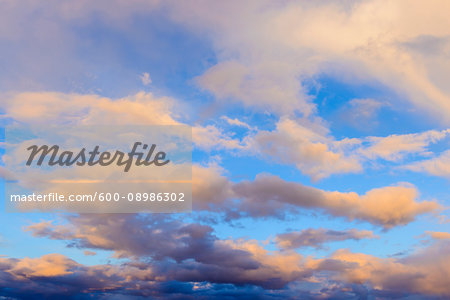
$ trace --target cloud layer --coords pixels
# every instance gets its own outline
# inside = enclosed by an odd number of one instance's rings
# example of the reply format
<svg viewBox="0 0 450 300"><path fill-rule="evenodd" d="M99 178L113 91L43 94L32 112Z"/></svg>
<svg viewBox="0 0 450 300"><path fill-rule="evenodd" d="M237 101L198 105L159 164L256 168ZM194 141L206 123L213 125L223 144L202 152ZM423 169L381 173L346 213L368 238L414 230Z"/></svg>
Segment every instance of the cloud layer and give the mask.
<svg viewBox="0 0 450 300"><path fill-rule="evenodd" d="M84 249L101 249L112 250L117 255L132 258L131 262L118 266L103 265L86 267L79 264L61 255L54 254L32 259L0 259L2 283L10 285L10 293L18 292L25 294L27 288L35 288L38 293L59 294L67 295L97 291L105 293L109 290L115 290L119 294L127 294L130 287L135 295L147 296L152 294L158 296L165 292L158 289L160 283L173 281L189 283L190 293L202 294L193 282L209 282L213 291L215 284L249 284L290 294L296 282L321 282L326 286L329 279L336 282L343 293L346 284L368 284L374 290L388 297L411 294L450 295L448 278L449 244L444 239L409 256L398 259L377 257L342 249L325 258L305 257L293 251L267 251L254 240L221 240L214 235L210 227L197 224L185 224L174 220L126 214L128 215L102 216L87 215L69 218L67 225L54 225L47 222L31 225L28 229L36 236L65 240L69 246ZM292 242L311 245L316 243L304 238L307 234L336 240L337 232L322 230L314 231L308 230L287 238ZM52 285L46 284L39 288L34 285L18 285L14 282L25 281L37 282L64 282L64 288L49 289ZM371 233L359 231L347 231L342 234L348 238L372 237ZM69 282L72 277L87 279L81 281ZM325 273L331 274L332 278L322 277ZM139 291L133 289L142 284ZM327 293L324 288L322 296Z"/></svg>

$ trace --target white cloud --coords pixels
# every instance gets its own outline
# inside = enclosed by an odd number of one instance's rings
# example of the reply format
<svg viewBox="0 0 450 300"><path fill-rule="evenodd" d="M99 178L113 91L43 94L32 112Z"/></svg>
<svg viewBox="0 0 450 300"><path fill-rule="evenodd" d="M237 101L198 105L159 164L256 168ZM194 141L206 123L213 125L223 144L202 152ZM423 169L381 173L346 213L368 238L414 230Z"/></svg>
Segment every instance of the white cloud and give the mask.
<svg viewBox="0 0 450 300"><path fill-rule="evenodd" d="M200 86L211 91L221 100L232 98L246 105L280 114L291 114L294 110L306 115L313 115L316 109L309 96L308 87L303 84L305 80L313 80L324 73L349 82L378 82L394 90L418 107L440 118L447 125L450 121L450 92L446 80L450 75L450 65L448 61L450 28L447 13L450 3L445 0L422 1L418 0L405 0L393 1L375 0L355 2L333 0L322 2L299 1L295 2L250 1L228 1L219 4L206 1L161 2L136 0L125 4L121 1L81 1L74 3L49 2L43 10L39 8L43 3L28 1L26 7L13 2L2 3L0 37L21 47L20 41L30 41L32 51L22 51L12 58L16 65L26 68L27 72L35 77L61 73L69 67L76 72L82 72L87 62L79 60L74 50L79 37L67 28L89 24L93 15L124 32L133 32L132 22L127 22L137 14L148 14L156 9L161 13L166 12L170 21L179 23L211 40L219 62L198 78ZM35 57L37 52L40 58L33 61L33 68L29 67L28 58ZM22 26L28 19L33 26ZM65 66L56 71L54 66ZM38 82L32 82L33 87L39 86Z"/></svg>
<svg viewBox="0 0 450 300"><path fill-rule="evenodd" d="M335 174L357 173L368 167L368 163L373 163L380 159L389 161L400 165L410 156L416 159L431 155L430 145L444 139L450 135L450 129L440 130L431 130L418 133L404 134L395 134L383 137L371 136L359 138L336 140L331 136L326 128L315 123L284 117L277 122L275 130L258 130L254 128L245 136L239 139L235 137L232 133L213 125L193 127L193 138L198 148L208 151L212 149L238 150L240 155L254 155L286 165L295 165L298 170L315 180L319 180ZM447 155L443 153L441 157L431 160L400 167L416 171L424 171L440 176L447 176ZM225 119L231 124L251 128L251 126L238 120Z"/></svg>
<svg viewBox="0 0 450 300"><path fill-rule="evenodd" d="M233 138L229 133L225 132L220 128L213 125L208 125L204 126L196 126L192 127L192 138L197 148L208 151L212 149L239 150L244 150L249 147L242 141Z"/></svg>
<svg viewBox="0 0 450 300"><path fill-rule="evenodd" d="M144 86L148 85L152 83L152 81L150 77L150 74L146 72L143 73L143 74L138 77L142 80L141 81Z"/></svg>
<svg viewBox="0 0 450 300"><path fill-rule="evenodd" d="M362 171L362 166L356 158L347 155L333 147L333 139L324 132L322 127L315 131L308 126L302 125L292 119L283 118L277 124L275 131L260 131L251 139L250 143L254 151L267 156L276 161L286 164L293 164L305 174L309 175L315 180L321 179L330 176L331 174L357 172Z"/></svg>
<svg viewBox="0 0 450 300"><path fill-rule="evenodd" d="M450 67L448 60L450 25L446 11L450 10L450 2L443 0L428 1L412 0L394 1L373 0L358 2L331 1L312 3L307 1L289 2L249 1L244 4L238 0L219 4L206 1L188 2L172 7L174 20L190 25L196 31L205 33L213 42L218 54L219 62L197 79L202 87L211 91L220 99L232 98L245 104L281 114L289 114L296 109L307 116L315 111L308 97L308 88L302 85L302 80L314 78L317 74L327 73L337 78L350 82L378 82L397 92L421 109L441 118L443 123L450 124L450 92L445 81L450 75ZM434 47L435 51L425 51L422 41L424 36L430 36L440 47Z"/></svg>
<svg viewBox="0 0 450 300"><path fill-rule="evenodd" d="M364 99L352 99L341 108L337 112L338 121L351 126L361 131L370 130L376 127L379 123L377 119L379 110L388 104L374 99L368 98Z"/></svg>
<svg viewBox="0 0 450 300"><path fill-rule="evenodd" d="M447 150L440 155L434 158L417 162L404 166L404 168L410 170L418 172L424 172L436 176L450 178L450 150Z"/></svg>
<svg viewBox="0 0 450 300"><path fill-rule="evenodd" d="M229 125L242 127L246 128L250 130L255 129L248 124L236 118L232 119L226 116L222 116L221 119L224 119Z"/></svg>
<svg viewBox="0 0 450 300"><path fill-rule="evenodd" d="M429 145L445 138L450 134L450 129L439 131L431 130L420 133L397 135L396 134L385 137L368 137L364 140L370 144L366 147L359 150L360 155L369 159L373 159L380 158L391 161L399 161L409 154L427 154L427 150Z"/></svg>

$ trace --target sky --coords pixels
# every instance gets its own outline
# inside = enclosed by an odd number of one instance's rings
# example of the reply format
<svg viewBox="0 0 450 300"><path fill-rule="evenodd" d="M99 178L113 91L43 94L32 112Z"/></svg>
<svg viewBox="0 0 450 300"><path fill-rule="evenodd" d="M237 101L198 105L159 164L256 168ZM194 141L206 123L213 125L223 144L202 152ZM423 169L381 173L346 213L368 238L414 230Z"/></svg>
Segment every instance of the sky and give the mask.
<svg viewBox="0 0 450 300"><path fill-rule="evenodd" d="M0 299L283 299L445 299L450 297L450 84L450 39L449 2L444 0L290 1L194 1L123 0L69 1L0 0L0 156L4 155L5 128L15 123L29 126L128 125L189 125L192 129L192 213L116 214L10 213L0 206ZM0 195L5 199L5 182L10 174L0 166Z"/></svg>

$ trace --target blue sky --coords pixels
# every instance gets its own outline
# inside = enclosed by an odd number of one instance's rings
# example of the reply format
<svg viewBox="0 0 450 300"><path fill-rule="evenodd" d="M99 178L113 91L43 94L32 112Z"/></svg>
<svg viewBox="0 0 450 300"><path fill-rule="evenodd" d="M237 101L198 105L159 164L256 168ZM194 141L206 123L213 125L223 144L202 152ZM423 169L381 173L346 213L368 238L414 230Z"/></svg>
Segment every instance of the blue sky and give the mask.
<svg viewBox="0 0 450 300"><path fill-rule="evenodd" d="M436 1L417 22L426 25L427 16L434 16L433 24L417 28L414 13L405 13L409 6L405 1L384 6L379 0L309 4L302 1L290 3L247 2L178 4L137 1L125 5L116 0L112 3L46 4L31 1L28 5L6 4L0 34L0 94L1 130L9 124L57 124L133 120L135 112L127 109L134 103L171 103L168 107L151 113L193 127L193 165L227 181L233 194L229 199L194 199L193 213L162 216L171 221L210 227L218 241L231 241L235 248L243 240L249 243L253 241L276 257L294 253L317 260L335 257L342 249L370 256L384 266L396 259L421 265L415 254L448 247L448 239L432 233L448 233L450 229L448 218L450 166L446 154L450 144L450 89L440 78L450 75L448 60L450 28L440 13L448 3ZM154 253L146 255L122 249L122 245L102 246L90 241L80 220L93 227L100 226L86 216L45 213L7 213L1 208L0 254L8 259L41 258L48 254L59 254L85 266L158 261L158 269L175 268ZM326 199L311 207L299 200L294 213L284 196L265 197L257 191L258 178L264 174L277 176L284 182L318 189ZM375 237L324 241L314 246L280 250L276 235L320 228L343 232L353 229L372 232ZM447 296L450 290L433 289L437 279L450 271L445 266L442 274L424 275L432 287L414 288L388 285L386 281L368 276L362 284L373 298L377 292L404 292L408 295ZM396 206L396 196L365 211L365 194L372 189L403 188L417 190L417 196L406 198L403 207ZM357 284L350 274L343 272L318 283L327 288L322 297L332 297L330 282L337 282L344 298L351 298L344 292L348 284ZM283 210L284 217L277 216L275 211L261 218L247 201L265 201ZM332 202L334 190L346 202L347 193L353 193L362 206L351 211L339 208ZM317 279L284 279L282 290L289 294L294 286L301 287ZM98 108L96 103L101 97L113 103L122 101L121 111ZM49 234L63 228L78 232L70 238L56 238ZM272 290L246 276L242 283L262 289L271 295ZM247 216L229 220L225 219L230 209L241 209ZM246 182L258 196L253 197L237 190ZM178 285L188 281L193 292L196 279L172 278ZM203 179L200 189L207 190L216 177ZM417 0L409 9L420 13L425 4ZM47 222L46 232L26 227ZM424 200L434 204L432 210L420 205ZM15 287L16 294L3 294L18 297L25 292ZM312 298L321 296L311 289L307 291ZM274 188L273 193L283 195L283 188ZM145 83L141 78L146 72L151 80ZM240 290L239 283L223 280ZM109 297L106 287L97 291ZM209 203L218 203L218 209L209 208ZM178 230L171 222L166 230ZM435 37L433 44L423 37ZM0 193L5 195L3 178ZM151 123L151 118L135 122ZM86 94L92 100L79 100ZM135 99L141 92L145 100ZM131 223L140 218L129 216ZM87 249L97 255L85 255ZM43 101L52 95L53 102ZM215 286L206 291L216 293ZM118 289L117 295L128 295ZM54 295L47 290L42 295Z"/></svg>

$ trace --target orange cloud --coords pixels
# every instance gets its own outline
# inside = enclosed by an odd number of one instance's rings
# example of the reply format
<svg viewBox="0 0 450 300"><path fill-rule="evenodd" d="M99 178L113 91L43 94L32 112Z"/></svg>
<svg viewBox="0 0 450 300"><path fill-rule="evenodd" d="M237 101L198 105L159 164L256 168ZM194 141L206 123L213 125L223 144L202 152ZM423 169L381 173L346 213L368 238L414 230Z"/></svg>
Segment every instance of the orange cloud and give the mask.
<svg viewBox="0 0 450 300"><path fill-rule="evenodd" d="M426 233L432 237L433 239L440 240L450 239L450 233L446 232L441 232L427 231Z"/></svg>
<svg viewBox="0 0 450 300"><path fill-rule="evenodd" d="M158 98L150 93L140 92L132 96L118 99L111 99L94 95L68 94L53 92L28 92L29 93L8 94L2 106L7 116L17 121L24 122L30 124L49 123L58 124L62 123L66 124L71 122L76 124L91 125L97 125L101 124L106 125L112 124L121 125L169 125L180 124L174 119L175 115L172 111L174 100L167 97Z"/></svg>
<svg viewBox="0 0 450 300"><path fill-rule="evenodd" d="M73 273L73 268L77 266L77 263L60 254L50 254L42 256L41 258L24 258L18 261L7 271L10 273L20 278L21 276L27 277L31 276L32 277L50 277L66 275Z"/></svg>
<svg viewBox="0 0 450 300"><path fill-rule="evenodd" d="M235 195L243 200L239 207L239 211L245 212L251 216L271 216L285 213L290 210L297 208L318 208L328 214L335 216L345 217L351 220L357 219L380 225L387 229L392 227L409 223L418 215L434 211L441 207L435 201L427 201L417 202L417 190L411 185L400 185L373 189L362 195L352 192L348 193L324 191L297 183L285 181L276 176L260 175L253 182L245 181L236 184L233 188Z"/></svg>

